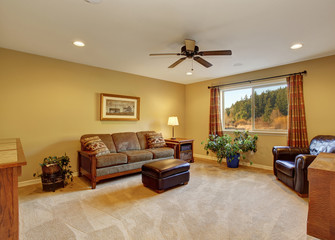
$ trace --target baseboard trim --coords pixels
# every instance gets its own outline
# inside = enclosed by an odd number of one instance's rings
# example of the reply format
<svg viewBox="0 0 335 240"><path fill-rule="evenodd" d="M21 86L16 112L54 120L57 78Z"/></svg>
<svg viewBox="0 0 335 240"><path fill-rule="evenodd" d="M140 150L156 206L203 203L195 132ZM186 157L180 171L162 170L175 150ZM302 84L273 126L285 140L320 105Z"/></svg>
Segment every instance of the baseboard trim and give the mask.
<svg viewBox="0 0 335 240"><path fill-rule="evenodd" d="M18 187L23 187L25 186L32 185L36 184L41 183L41 179L39 178L34 179L25 181L18 182Z"/></svg>
<svg viewBox="0 0 335 240"><path fill-rule="evenodd" d="M30 180L18 182L18 187L22 187L36 184L41 183L41 182L40 178L36 178ZM245 162L240 162L240 165L257 168L268 170L273 170L272 167L264 165L259 164L255 164L255 163L251 165L249 163ZM199 154L194 154L194 157L205 159L214 160L212 161L217 161L216 157L212 156L205 155ZM78 172L74 172L72 176L76 177L78 176ZM226 162L225 158L224 160L223 158L222 162Z"/></svg>
<svg viewBox="0 0 335 240"><path fill-rule="evenodd" d="M39 178L35 178L30 180L18 182L18 187L22 187L32 185L41 183L41 179ZM74 172L73 175L75 177L77 177L78 176L78 172Z"/></svg>
<svg viewBox="0 0 335 240"><path fill-rule="evenodd" d="M254 162L251 166L249 163L245 162L240 162L240 165L251 167L263 169L268 170L272 170L274 169L270 166L268 166L260 164L255 164ZM212 160L217 161L216 157L212 156L205 155L199 154L194 154L194 157L198 157L199 158ZM222 162L226 162L225 158L224 160L223 158Z"/></svg>

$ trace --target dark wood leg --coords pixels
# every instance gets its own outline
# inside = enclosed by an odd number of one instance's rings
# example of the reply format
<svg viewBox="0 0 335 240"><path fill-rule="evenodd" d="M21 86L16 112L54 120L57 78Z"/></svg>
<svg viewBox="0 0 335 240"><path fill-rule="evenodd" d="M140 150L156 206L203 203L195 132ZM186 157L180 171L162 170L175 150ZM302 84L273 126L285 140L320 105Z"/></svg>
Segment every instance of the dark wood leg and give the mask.
<svg viewBox="0 0 335 240"><path fill-rule="evenodd" d="M165 191L163 190L155 190L155 192L159 193L159 194Z"/></svg>
<svg viewBox="0 0 335 240"><path fill-rule="evenodd" d="M182 185L187 185L188 183L189 182L184 182L185 183Z"/></svg>
<svg viewBox="0 0 335 240"><path fill-rule="evenodd" d="M90 158L91 164L91 177L92 189L95 189L96 187L96 181L97 183L96 176L96 160L95 156L93 159L92 157Z"/></svg>
<svg viewBox="0 0 335 240"><path fill-rule="evenodd" d="M81 156L79 152L78 153L78 176L81 177L82 176L81 169Z"/></svg>
<svg viewBox="0 0 335 240"><path fill-rule="evenodd" d="M52 178L53 184L53 192L55 192L55 178Z"/></svg>
<svg viewBox="0 0 335 240"><path fill-rule="evenodd" d="M96 181L92 180L91 182L92 186L92 189L96 189Z"/></svg>

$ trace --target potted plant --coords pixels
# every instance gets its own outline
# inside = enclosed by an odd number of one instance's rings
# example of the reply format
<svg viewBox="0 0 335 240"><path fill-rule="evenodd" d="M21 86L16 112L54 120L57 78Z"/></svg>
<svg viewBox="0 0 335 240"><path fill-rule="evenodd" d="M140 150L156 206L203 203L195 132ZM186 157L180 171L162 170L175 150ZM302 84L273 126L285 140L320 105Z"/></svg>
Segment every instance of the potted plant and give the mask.
<svg viewBox="0 0 335 240"><path fill-rule="evenodd" d="M235 168L238 167L241 154L244 160L246 155L242 154L249 151L256 152L257 150L256 143L258 139L257 133L254 137L250 136L248 131L234 131L234 140L230 135L226 134L222 136L210 135L204 147L208 156L209 150L216 154L217 159L218 163L222 164L222 158L226 158L227 162L227 166ZM249 159L250 165L253 164Z"/></svg>
<svg viewBox="0 0 335 240"><path fill-rule="evenodd" d="M33 174L34 177L38 177L49 176L54 175L58 173L62 176L63 179L65 184L69 183L66 181L70 180L73 181L73 171L71 170L70 159L65 152L64 156L59 157L55 156L50 156L44 159L42 163L40 163L40 165L42 169L42 174L36 173Z"/></svg>

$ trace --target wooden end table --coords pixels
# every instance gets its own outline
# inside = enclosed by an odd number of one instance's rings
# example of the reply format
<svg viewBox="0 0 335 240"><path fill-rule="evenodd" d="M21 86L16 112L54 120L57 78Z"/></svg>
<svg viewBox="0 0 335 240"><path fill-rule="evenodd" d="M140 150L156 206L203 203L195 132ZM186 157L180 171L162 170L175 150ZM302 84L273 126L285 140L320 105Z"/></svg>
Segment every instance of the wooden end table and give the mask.
<svg viewBox="0 0 335 240"><path fill-rule="evenodd" d="M168 147L174 148L175 150L174 158L183 160L189 162L194 162L193 151L193 139L181 138L177 138L173 139L171 138L167 138L169 139L165 139L165 141Z"/></svg>
<svg viewBox="0 0 335 240"><path fill-rule="evenodd" d="M335 163L335 153L320 153L308 168L309 192L309 206L307 224L307 234L317 238L324 239L334 239L335 233Z"/></svg>

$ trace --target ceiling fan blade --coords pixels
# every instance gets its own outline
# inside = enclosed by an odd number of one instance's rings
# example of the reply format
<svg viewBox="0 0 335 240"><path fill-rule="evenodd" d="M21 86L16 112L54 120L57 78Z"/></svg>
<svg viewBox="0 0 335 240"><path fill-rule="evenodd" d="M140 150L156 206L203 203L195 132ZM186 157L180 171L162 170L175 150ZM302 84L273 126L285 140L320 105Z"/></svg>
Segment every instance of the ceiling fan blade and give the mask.
<svg viewBox="0 0 335 240"><path fill-rule="evenodd" d="M213 65L202 58L200 57L194 57L193 59L205 67L208 68L212 66Z"/></svg>
<svg viewBox="0 0 335 240"><path fill-rule="evenodd" d="M184 58L181 58L168 67L169 68L173 68L182 62L186 59L186 57L182 57Z"/></svg>
<svg viewBox="0 0 335 240"><path fill-rule="evenodd" d="M216 50L214 51L202 51L198 53L198 55L203 56L218 55L232 55L232 51L230 50Z"/></svg>
<svg viewBox="0 0 335 240"><path fill-rule="evenodd" d="M178 56L182 54L178 53L158 53L156 54L149 54L149 56L156 56L167 55L171 55Z"/></svg>
<svg viewBox="0 0 335 240"><path fill-rule="evenodd" d="M193 52L195 48L195 42L194 40L186 39L185 40L186 51L190 51Z"/></svg>

